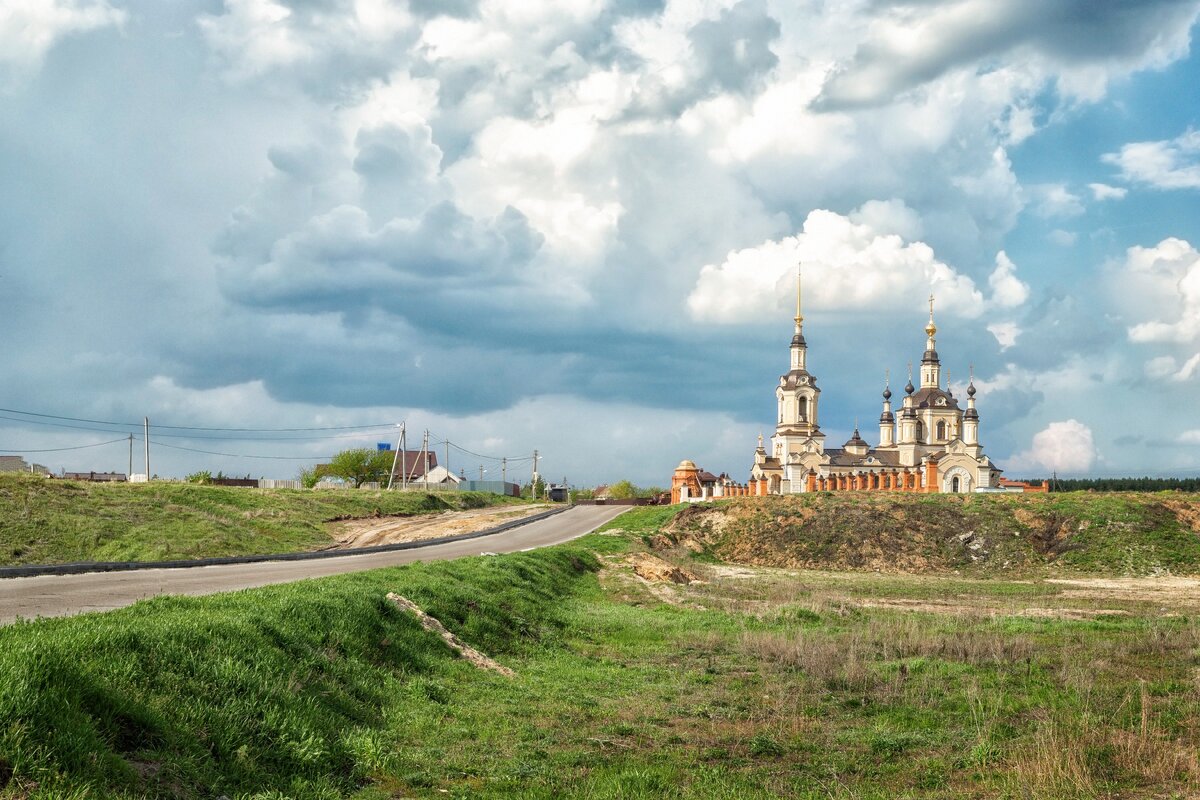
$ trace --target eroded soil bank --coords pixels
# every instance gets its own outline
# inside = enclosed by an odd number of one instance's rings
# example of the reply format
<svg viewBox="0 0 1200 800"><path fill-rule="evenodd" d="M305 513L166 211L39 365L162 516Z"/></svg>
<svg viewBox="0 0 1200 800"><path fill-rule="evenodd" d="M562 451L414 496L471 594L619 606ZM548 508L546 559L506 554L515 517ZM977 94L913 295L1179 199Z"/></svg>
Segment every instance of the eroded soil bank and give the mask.
<svg viewBox="0 0 1200 800"><path fill-rule="evenodd" d="M543 503L516 507L494 507L461 511L446 511L428 514L360 519L331 523L331 534L336 541L335 548L356 548L416 541L475 532L547 511L552 507Z"/></svg>

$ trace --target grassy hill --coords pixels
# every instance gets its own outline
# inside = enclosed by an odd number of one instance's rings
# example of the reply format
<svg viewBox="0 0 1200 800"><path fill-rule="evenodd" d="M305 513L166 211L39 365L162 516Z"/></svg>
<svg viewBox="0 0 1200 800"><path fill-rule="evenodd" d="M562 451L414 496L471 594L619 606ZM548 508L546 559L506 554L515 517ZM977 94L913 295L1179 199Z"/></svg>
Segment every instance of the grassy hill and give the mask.
<svg viewBox="0 0 1200 800"><path fill-rule="evenodd" d="M59 563L79 561L150 560L273 553L316 549L331 544L326 522L379 515L400 515L479 507L504 502L520 502L490 494L466 492L427 493L348 490L262 490L161 482L145 484L96 484L9 474L0 476L0 565Z"/></svg>
<svg viewBox="0 0 1200 800"><path fill-rule="evenodd" d="M1200 794L1200 683L1200 593L1191 587L1171 601L1089 595L1060 581L810 572L706 563L681 551L668 557L703 580L691 584L649 583L632 574L629 561L674 509L641 509L618 520L610 531L535 552L403 567L200 598L160 598L120 611L0 627L0 798L234 798L238 800L423 798L756 799L1025 798L1185 798ZM384 599L388 591L410 598L467 642L516 672L512 678L476 669Z"/></svg>
<svg viewBox="0 0 1200 800"><path fill-rule="evenodd" d="M730 562L799 568L874 570L912 573L958 571L970 574L1018 574L1050 570L1089 573L1144 575L1168 572L1185 575L1200 574L1200 494L1146 493L1015 495L922 495L850 493L820 493L785 497L747 498L685 508L662 530L660 544L683 544Z"/></svg>

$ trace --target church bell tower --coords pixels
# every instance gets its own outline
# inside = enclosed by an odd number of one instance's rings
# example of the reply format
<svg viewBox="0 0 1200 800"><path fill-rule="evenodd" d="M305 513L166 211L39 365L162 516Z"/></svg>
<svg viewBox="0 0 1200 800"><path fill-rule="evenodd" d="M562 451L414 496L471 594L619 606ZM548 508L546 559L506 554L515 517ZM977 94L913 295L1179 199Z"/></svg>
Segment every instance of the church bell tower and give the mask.
<svg viewBox="0 0 1200 800"><path fill-rule="evenodd" d="M798 268L796 288L796 312L794 318L794 331L790 348L790 370L781 377L776 391L778 410L776 433L773 439L773 456L785 461L790 454L803 452L808 446L809 440L814 440L819 450L823 450L824 435L820 431L818 423L818 407L820 391L816 384L816 379L807 369L807 345L803 330L802 297L802 277Z"/></svg>

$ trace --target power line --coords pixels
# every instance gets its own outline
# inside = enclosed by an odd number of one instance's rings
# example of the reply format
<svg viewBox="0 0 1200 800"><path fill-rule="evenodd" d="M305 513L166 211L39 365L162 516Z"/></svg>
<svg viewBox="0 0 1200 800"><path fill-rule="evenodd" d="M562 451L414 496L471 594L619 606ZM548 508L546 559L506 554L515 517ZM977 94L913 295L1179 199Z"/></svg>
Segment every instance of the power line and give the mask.
<svg viewBox="0 0 1200 800"><path fill-rule="evenodd" d="M325 460L330 460L332 456L319 455L297 456L280 456L258 455L227 453L191 448L168 444L160 441L155 441L156 446L185 451L226 457L273 460L300 460L304 461ZM121 439L120 441L126 441L126 439Z"/></svg>
<svg viewBox="0 0 1200 800"><path fill-rule="evenodd" d="M42 449L16 450L0 449L0 452L9 453L33 453L56 452L74 450L78 450L102 446L119 442L126 442L128 437L121 437L121 438L93 444L69 447Z"/></svg>
<svg viewBox="0 0 1200 800"><path fill-rule="evenodd" d="M435 444L447 444L459 451L479 458L483 458L488 460L499 461L506 459L511 463L517 463L532 460L532 456L515 457L511 456L492 456L479 453L464 448L449 440L441 440Z"/></svg>
<svg viewBox="0 0 1200 800"><path fill-rule="evenodd" d="M348 431L356 431L380 428L394 428L395 422L346 426L305 427L287 428L239 428L163 425L154 425L160 429L223 432L250 432L255 433L333 431L337 430ZM12 409L0 408L0 412L50 419L123 427L139 427L142 423L138 422L134 423L107 421L56 415Z"/></svg>
<svg viewBox="0 0 1200 800"><path fill-rule="evenodd" d="M233 458L309 461L332 458L320 455L286 456L230 453L163 443L162 438L194 440L265 442L343 440L350 438L354 435L381 435L395 429L396 424L390 422L366 425L273 428L219 427L170 425L154 425L153 441L160 446L182 451ZM69 447L23 450L0 450L0 452L23 453L59 452L84 449L133 440L144 441L146 436L140 434L145 422L121 422L0 408L0 419L18 423L103 433L123 433L122 438L95 444ZM446 439L436 443L452 447L460 453L487 460L515 465L534 460L533 456L493 456L471 450ZM331 432L341 431L336 435L320 436L210 436L203 433L262 434ZM122 431L113 429L131 429Z"/></svg>
<svg viewBox="0 0 1200 800"><path fill-rule="evenodd" d="M195 440L238 441L311 441L341 439L354 435L347 428L347 433L328 436L275 436L271 437L241 436L207 436L199 434L173 433L157 433L156 438L165 437ZM84 425L75 425L64 422L54 422L35 419L24 419L0 414L0 419L26 424L31 424L97 432L111 433L116 432L108 428L100 428ZM357 429L364 435L372 432L365 429ZM95 424L110 424L117 427L120 423L100 423ZM170 430L182 430L182 428L175 427ZM235 432L239 429L228 429ZM129 427L142 427L138 425Z"/></svg>

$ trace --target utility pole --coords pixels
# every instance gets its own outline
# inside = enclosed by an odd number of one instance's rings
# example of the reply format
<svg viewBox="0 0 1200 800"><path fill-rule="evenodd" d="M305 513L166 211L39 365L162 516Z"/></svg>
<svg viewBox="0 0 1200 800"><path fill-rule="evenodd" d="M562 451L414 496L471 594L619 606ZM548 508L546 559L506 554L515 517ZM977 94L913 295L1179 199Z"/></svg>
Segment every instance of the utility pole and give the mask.
<svg viewBox="0 0 1200 800"><path fill-rule="evenodd" d="M483 464L479 465L479 479L481 483L483 480L484 470Z"/></svg>
<svg viewBox="0 0 1200 800"><path fill-rule="evenodd" d="M149 428L149 424L148 417L144 417L144 447L145 459L146 479L148 483L151 477L150 464L150 451Z"/></svg>
<svg viewBox="0 0 1200 800"><path fill-rule="evenodd" d="M392 490L396 468L396 462L400 455L404 435L405 423L402 422L399 426L400 428L400 433L397 442L397 451L393 458L393 462L389 476L389 479L387 489Z"/></svg>
<svg viewBox="0 0 1200 800"><path fill-rule="evenodd" d="M506 483L507 479L506 478L507 460L506 457L502 457L501 462L502 460L502 482Z"/></svg>
<svg viewBox="0 0 1200 800"><path fill-rule="evenodd" d="M131 479L133 466L133 434L129 433L129 464L127 476L127 480Z"/></svg>
<svg viewBox="0 0 1200 800"><path fill-rule="evenodd" d="M535 449L533 453L533 465L531 479L531 498L537 500L538 463L539 455L537 450Z"/></svg>
<svg viewBox="0 0 1200 800"><path fill-rule="evenodd" d="M448 475L450 475L449 460L449 443L448 439L444 441L444 466Z"/></svg>
<svg viewBox="0 0 1200 800"><path fill-rule="evenodd" d="M426 493L429 487L428 478L428 473L429 453L428 449L429 441L429 431L425 428L422 449L422 463L424 486Z"/></svg>
<svg viewBox="0 0 1200 800"><path fill-rule="evenodd" d="M407 445L406 430L406 426L402 426L401 437L400 457L401 465L402 489L407 489L408 471L406 461L406 451Z"/></svg>

